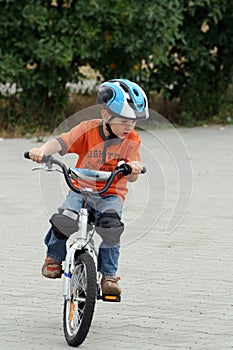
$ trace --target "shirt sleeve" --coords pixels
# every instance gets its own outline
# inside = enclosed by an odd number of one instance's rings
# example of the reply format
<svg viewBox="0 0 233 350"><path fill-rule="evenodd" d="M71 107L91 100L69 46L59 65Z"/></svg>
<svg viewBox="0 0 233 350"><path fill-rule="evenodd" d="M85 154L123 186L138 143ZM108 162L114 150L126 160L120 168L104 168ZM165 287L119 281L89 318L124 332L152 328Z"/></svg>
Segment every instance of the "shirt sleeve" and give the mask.
<svg viewBox="0 0 233 350"><path fill-rule="evenodd" d="M85 133L85 127L82 122L80 124L71 129L69 132L61 134L57 139L57 140L60 144L62 148L59 154L63 155L67 153L77 153L84 141Z"/></svg>

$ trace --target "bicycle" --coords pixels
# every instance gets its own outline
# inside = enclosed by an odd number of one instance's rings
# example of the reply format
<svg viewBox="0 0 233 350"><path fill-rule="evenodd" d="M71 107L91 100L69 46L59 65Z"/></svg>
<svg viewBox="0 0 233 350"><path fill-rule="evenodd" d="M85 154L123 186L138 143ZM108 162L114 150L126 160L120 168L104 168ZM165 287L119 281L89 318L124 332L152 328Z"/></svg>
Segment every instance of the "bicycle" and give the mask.
<svg viewBox="0 0 233 350"><path fill-rule="evenodd" d="M121 173L125 176L131 173L131 167L126 163L120 162L113 172L76 168L69 168L63 163L51 156L44 156L41 163L45 163L44 167L38 169L44 169L48 171L60 171L63 175L67 184L71 190L82 195L82 207L79 212L78 223L79 229L75 232L76 238L67 250L63 273L64 277L64 286L63 294L64 298L63 315L63 329L66 341L70 346L77 347L83 343L89 331L93 317L96 300L101 300L111 302L120 302L122 297L114 295L103 295L101 291L101 275L97 270L97 252L94 246L93 238L95 231L95 226L89 217L89 213L86 206L87 197L104 194L108 189L116 176ZM97 191L91 191L85 188L80 189L73 184L73 179L92 180L105 182L101 190ZM24 157L30 160L29 152L25 152ZM144 166L142 173L147 172ZM60 169L54 168L56 164Z"/></svg>

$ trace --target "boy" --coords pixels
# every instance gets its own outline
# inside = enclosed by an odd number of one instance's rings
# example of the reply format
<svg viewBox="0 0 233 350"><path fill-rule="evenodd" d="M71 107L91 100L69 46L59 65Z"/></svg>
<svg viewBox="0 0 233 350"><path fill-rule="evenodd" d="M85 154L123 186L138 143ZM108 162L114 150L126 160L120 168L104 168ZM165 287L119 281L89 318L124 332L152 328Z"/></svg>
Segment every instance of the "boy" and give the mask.
<svg viewBox="0 0 233 350"><path fill-rule="evenodd" d="M127 181L135 182L142 169L139 151L141 141L138 134L134 129L136 120L145 119L149 117L147 97L142 89L137 84L125 79L115 79L101 84L98 92L97 103L102 105L101 115L103 119L96 119L82 122L66 133L61 134L58 138L52 139L45 143L42 147L30 149L29 157L36 162L41 162L43 156L58 152L62 155L69 153L75 153L79 155L76 167L98 170L113 171L117 165L119 161L123 160L131 166L133 172L125 177L121 176L114 180L107 192L103 195L88 202L89 210L94 214L96 230L103 240L99 248L98 261L98 269L102 274L101 288L103 294L121 295L121 290L118 284L120 278L116 277L120 248L120 237L125 227L121 221L122 207L127 191ZM47 247L47 255L42 268L42 274L48 278L61 278L62 269L61 264L66 255L66 239L61 239L51 227L45 238L45 243ZM79 211L82 204L81 196L71 190L61 208ZM82 180L79 186L90 187L98 189L104 185Z"/></svg>

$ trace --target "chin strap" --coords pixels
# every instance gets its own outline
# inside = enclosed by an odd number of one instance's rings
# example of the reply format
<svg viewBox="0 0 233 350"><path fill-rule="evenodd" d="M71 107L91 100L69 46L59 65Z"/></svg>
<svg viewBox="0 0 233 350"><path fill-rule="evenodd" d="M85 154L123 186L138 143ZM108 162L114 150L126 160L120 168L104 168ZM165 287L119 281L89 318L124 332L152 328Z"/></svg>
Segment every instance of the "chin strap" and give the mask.
<svg viewBox="0 0 233 350"><path fill-rule="evenodd" d="M113 139L118 138L116 134L114 134L109 123L104 124L106 125L106 128L109 133L109 134L108 138L111 139Z"/></svg>

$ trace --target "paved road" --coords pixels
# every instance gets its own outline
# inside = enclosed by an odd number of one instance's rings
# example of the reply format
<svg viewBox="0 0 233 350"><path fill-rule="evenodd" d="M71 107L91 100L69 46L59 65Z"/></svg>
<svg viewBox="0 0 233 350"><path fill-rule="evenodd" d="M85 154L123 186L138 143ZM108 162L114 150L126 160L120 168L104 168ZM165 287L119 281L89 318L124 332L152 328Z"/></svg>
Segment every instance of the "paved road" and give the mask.
<svg viewBox="0 0 233 350"><path fill-rule="evenodd" d="M154 137L142 132L144 161L149 167L148 177L142 178L131 187L125 210L126 231L122 244L120 267L120 274L122 279L123 301L119 304L98 303L90 332L81 350L111 350L115 349L130 350L171 350L197 349L202 350L233 349L233 237L232 233L233 219L233 188L232 184L233 172L233 126L222 129L217 126L206 128L180 129L179 134L185 142L177 153L175 145L179 143L177 134L170 130L160 130ZM32 163L22 158L22 153L36 144L35 140L14 139L0 141L1 156L0 187L1 232L0 271L1 288L0 293L1 314L0 321L0 349L9 350L59 350L68 348L63 336L62 325L62 280L50 281L40 276L40 269L44 254L43 236L48 227L47 220L65 191L61 180L55 181L31 171ZM192 198L185 216L176 229L174 228L183 216L192 190ZM192 162L193 174L189 168ZM59 194L54 190L59 187Z"/></svg>

